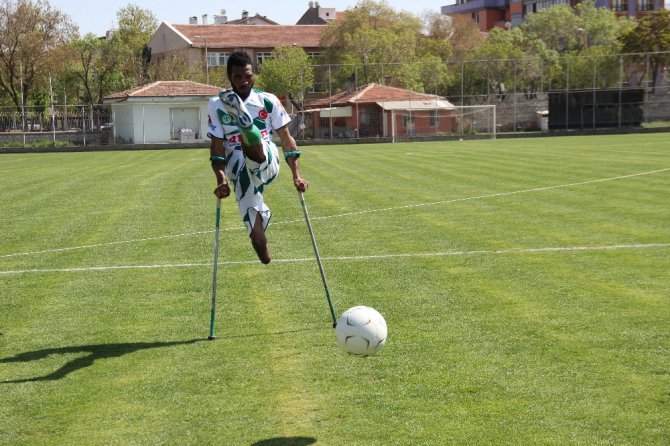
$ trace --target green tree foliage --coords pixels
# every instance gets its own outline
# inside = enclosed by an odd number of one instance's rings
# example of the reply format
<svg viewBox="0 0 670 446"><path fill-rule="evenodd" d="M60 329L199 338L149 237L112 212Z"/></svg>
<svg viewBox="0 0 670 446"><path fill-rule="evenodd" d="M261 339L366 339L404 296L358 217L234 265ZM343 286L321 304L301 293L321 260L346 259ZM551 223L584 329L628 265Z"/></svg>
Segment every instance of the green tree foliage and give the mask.
<svg viewBox="0 0 670 446"><path fill-rule="evenodd" d="M261 88L268 90L279 96L286 96L298 110L302 110L304 97L306 92L312 85L314 81L314 76L310 59L302 48L298 47L287 46L275 48L270 59L263 62L258 79L258 83Z"/></svg>
<svg viewBox="0 0 670 446"><path fill-rule="evenodd" d="M118 29L112 39L115 50L123 62L121 70L131 86L143 85L149 78L149 64L151 60L150 50L147 44L158 26L158 21L151 11L130 3L117 11Z"/></svg>
<svg viewBox="0 0 670 446"><path fill-rule="evenodd" d="M356 7L348 11L344 18L328 26L322 40L322 45L325 49L325 60L330 64L340 64L335 76L339 85L354 77L358 85L374 82L408 88L421 89L419 71L411 67L417 60L419 52L419 42L423 25L419 18L410 14L397 12L384 1L361 0Z"/></svg>
<svg viewBox="0 0 670 446"><path fill-rule="evenodd" d="M190 63L185 54L174 53L157 60L153 60L149 68L149 79L152 81L162 80L166 81L189 80L204 83L207 81L207 70L203 63L195 65ZM212 85L224 85L216 81L220 81L219 76L215 76L215 69L216 67L209 67L209 80ZM216 74L219 74L225 70L217 70Z"/></svg>
<svg viewBox="0 0 670 446"><path fill-rule="evenodd" d="M635 27L635 20L627 17L619 17L612 10L602 7L596 7L593 0L587 0L576 5L575 11L580 20L580 29L578 29L581 50L587 50L590 48L596 47L609 50L610 53L620 52L621 46L618 41L618 37L629 30Z"/></svg>
<svg viewBox="0 0 670 446"><path fill-rule="evenodd" d="M619 17L612 11L606 8L596 7L594 0L585 0L573 8L567 5L558 5L530 15L520 27L529 39L545 42L548 48L561 54L562 69L549 71L546 76L549 88L605 88L615 86L618 81L618 60L611 54L618 54L622 46L618 38L634 27L634 21L625 17Z"/></svg>
<svg viewBox="0 0 670 446"><path fill-rule="evenodd" d="M558 68L558 56L557 52L548 48L543 41L531 38L519 28L514 28L507 30L500 28L494 28L484 42L470 52L463 66L463 79L458 81L465 95L480 94L490 95L497 94L504 98L507 93L512 91L521 92L531 95L544 88L543 84L545 73Z"/></svg>
<svg viewBox="0 0 670 446"><path fill-rule="evenodd" d="M67 16L55 9L45 0L0 0L0 92L8 96L16 107L26 104L33 91L40 88L47 92L49 75L51 69L55 50L68 42L76 35L77 29Z"/></svg>
<svg viewBox="0 0 670 446"><path fill-rule="evenodd" d="M527 34L529 38L543 41L549 48L562 54L568 51L572 51L578 49L580 45L578 28L579 30L581 26L581 22L571 6L564 4L560 4L529 15L525 19L521 27L522 31Z"/></svg>
<svg viewBox="0 0 670 446"><path fill-rule="evenodd" d="M606 8L596 7L594 0L585 0L573 8L568 5L558 5L542 10L527 17L521 27L526 34L532 39L542 40L550 48L562 54L569 53L589 54L589 48L600 47L606 47L608 52L615 53L621 50L616 38L633 27L635 22L625 17L619 17L612 11Z"/></svg>
<svg viewBox="0 0 670 446"><path fill-rule="evenodd" d="M635 28L629 30L620 37L622 45L622 51L626 53L633 53L631 59L640 63L644 63L648 60L651 66L652 78L652 85L656 86L663 67L670 64L670 54L661 52L670 52L670 11L666 10L661 10L646 15L640 20ZM639 55L635 53L653 52L657 54L643 55ZM647 69L642 72L646 73Z"/></svg>
<svg viewBox="0 0 670 446"><path fill-rule="evenodd" d="M122 61L122 55L114 46L114 41L101 39L92 34L88 34L83 38L73 41L70 45L71 61L65 71L66 75L77 80L82 87L80 99L87 104L96 103L100 104L105 96L111 92L121 90L129 86L121 71Z"/></svg>

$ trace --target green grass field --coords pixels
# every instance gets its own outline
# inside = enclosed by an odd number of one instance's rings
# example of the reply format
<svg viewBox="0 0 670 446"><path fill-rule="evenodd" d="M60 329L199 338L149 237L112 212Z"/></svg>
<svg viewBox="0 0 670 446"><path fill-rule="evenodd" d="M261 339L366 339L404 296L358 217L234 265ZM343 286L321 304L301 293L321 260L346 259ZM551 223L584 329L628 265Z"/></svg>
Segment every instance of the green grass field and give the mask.
<svg viewBox="0 0 670 446"><path fill-rule="evenodd" d="M363 359L347 356L337 346L322 285L299 202L287 166L265 196L274 213L268 236L275 261L266 267L257 262L232 198L223 201L216 330L218 339L208 342L214 235L214 181L205 150L0 155L0 445L194 444L241 445L667 445L670 441L670 136L668 134L305 147L301 160L303 176L312 183L305 196L337 313L357 304L375 307L385 316L390 330L387 344L377 356Z"/></svg>

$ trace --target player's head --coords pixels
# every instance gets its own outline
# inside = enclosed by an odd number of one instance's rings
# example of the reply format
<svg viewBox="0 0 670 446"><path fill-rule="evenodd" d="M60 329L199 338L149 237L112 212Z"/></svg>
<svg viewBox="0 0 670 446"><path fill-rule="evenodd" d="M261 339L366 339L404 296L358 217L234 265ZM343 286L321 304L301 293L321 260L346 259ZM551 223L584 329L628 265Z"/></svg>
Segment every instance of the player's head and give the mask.
<svg viewBox="0 0 670 446"><path fill-rule="evenodd" d="M232 53L229 57L227 63L227 75L233 89L242 99L246 99L250 93L253 87L255 78L253 68L252 60L246 52L238 51Z"/></svg>

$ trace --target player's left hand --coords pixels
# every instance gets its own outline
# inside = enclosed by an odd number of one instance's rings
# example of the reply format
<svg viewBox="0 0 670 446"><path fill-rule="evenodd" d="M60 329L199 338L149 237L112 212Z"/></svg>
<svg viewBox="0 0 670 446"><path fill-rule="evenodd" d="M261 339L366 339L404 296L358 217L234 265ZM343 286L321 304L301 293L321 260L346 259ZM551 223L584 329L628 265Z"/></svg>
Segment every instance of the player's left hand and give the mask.
<svg viewBox="0 0 670 446"><path fill-rule="evenodd" d="M309 183L305 180L299 177L298 177L294 179L294 185L299 192L305 192L309 186Z"/></svg>

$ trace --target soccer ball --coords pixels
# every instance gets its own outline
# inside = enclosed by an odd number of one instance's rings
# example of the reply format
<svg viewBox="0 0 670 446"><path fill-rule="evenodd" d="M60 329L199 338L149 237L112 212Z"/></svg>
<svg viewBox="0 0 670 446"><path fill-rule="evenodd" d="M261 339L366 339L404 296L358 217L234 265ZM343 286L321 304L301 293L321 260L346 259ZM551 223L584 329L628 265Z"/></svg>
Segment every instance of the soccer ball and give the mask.
<svg viewBox="0 0 670 446"><path fill-rule="evenodd" d="M338 343L344 351L352 355L363 357L375 355L385 344L387 336L387 324L381 314L371 307L363 306L357 306L346 310L338 320L335 331Z"/></svg>

